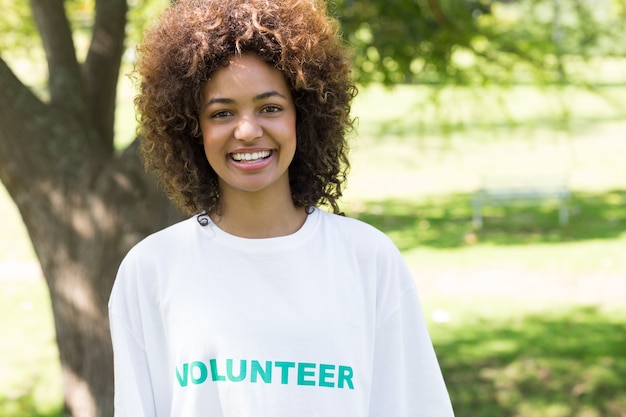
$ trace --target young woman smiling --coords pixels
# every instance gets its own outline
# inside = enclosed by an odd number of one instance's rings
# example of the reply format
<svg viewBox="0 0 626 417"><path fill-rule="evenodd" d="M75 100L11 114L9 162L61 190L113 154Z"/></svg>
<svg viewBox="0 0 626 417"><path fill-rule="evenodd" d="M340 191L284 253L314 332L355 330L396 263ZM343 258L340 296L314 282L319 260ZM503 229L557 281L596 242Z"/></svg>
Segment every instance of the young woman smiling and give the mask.
<svg viewBox="0 0 626 417"><path fill-rule="evenodd" d="M213 219L221 229L238 236L256 238L281 236L293 233L301 227L306 217L305 207L295 207L291 195L288 170L296 150L296 109L288 86L281 72L261 59L256 55L248 53L231 57L226 67L218 69L203 87L203 105L200 114L200 123L205 153L210 165L217 174L220 193L220 213L213 213Z"/></svg>
<svg viewBox="0 0 626 417"><path fill-rule="evenodd" d="M115 417L452 417L453 411L423 316L413 280L397 248L383 233L364 223L341 215L338 203L348 168L346 136L353 126L349 106L357 91L351 80L348 56L335 20L328 16L322 0L178 0L165 12L139 48L138 72L141 83L137 100L144 158L148 167L156 172L169 196L191 217L144 239L131 250L121 264L109 302L110 321L115 358Z"/></svg>

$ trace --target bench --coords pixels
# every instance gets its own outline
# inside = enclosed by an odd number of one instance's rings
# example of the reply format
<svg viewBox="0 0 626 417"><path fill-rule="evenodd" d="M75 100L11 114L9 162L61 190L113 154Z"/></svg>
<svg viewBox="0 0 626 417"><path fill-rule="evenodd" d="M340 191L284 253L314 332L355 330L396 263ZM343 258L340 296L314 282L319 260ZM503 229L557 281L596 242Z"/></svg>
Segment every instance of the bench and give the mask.
<svg viewBox="0 0 626 417"><path fill-rule="evenodd" d="M500 177L484 177L481 186L472 197L473 225L475 229L480 229L483 225L483 208L489 206L537 205L551 204L559 207L559 224L563 226L569 223L569 210L568 206L571 195L566 176L528 176Z"/></svg>

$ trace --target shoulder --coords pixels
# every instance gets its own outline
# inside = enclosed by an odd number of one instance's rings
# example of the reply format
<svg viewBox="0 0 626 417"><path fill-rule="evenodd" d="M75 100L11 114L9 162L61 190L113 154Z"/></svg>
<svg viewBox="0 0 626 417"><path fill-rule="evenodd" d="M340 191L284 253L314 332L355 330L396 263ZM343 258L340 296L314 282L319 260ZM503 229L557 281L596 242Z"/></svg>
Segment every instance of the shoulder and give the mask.
<svg viewBox="0 0 626 417"><path fill-rule="evenodd" d="M363 276L370 274L375 277L378 292L386 297L392 294L403 294L406 290L414 288L414 281L401 253L391 239L381 231L371 225L357 219L321 212L321 222L322 226L319 234L322 238L324 247L334 253L336 259L342 258L349 263L354 263Z"/></svg>
<svg viewBox="0 0 626 417"><path fill-rule="evenodd" d="M328 225L338 229L341 231L349 231L361 234L371 235L373 237L386 238L386 235L381 231L373 226L358 219L349 217L343 215L339 215L320 210L318 210L322 222Z"/></svg>
<svg viewBox="0 0 626 417"><path fill-rule="evenodd" d="M125 258L149 258L158 257L186 246L194 240L193 236L197 231L197 216L194 216L171 225L163 229L148 235L133 246L127 254Z"/></svg>
<svg viewBox="0 0 626 417"><path fill-rule="evenodd" d="M382 250L387 253L390 252L397 253L398 251L395 245L389 237L380 230L369 224L357 219L325 212L320 210L320 222L322 225L322 232L350 246L370 250Z"/></svg>
<svg viewBox="0 0 626 417"><path fill-rule="evenodd" d="M161 277L167 276L167 271L185 261L194 258L186 255L193 252L192 245L198 240L194 237L198 229L195 216L165 228L149 235L134 245L127 253L120 263L114 285L114 292L132 293L137 292L137 288L142 288L143 293L154 293Z"/></svg>

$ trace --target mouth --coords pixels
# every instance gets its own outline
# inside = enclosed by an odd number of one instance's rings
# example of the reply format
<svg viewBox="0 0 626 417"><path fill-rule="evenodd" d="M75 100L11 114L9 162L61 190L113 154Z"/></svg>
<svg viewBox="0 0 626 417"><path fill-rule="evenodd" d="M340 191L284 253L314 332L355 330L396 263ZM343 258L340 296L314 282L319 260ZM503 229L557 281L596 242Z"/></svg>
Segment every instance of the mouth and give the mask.
<svg viewBox="0 0 626 417"><path fill-rule="evenodd" d="M242 163L251 162L249 163L256 162L269 158L271 154L271 150L262 150L264 151L259 151L247 153L243 152L236 153L232 153L230 156L234 161L239 162L244 162Z"/></svg>

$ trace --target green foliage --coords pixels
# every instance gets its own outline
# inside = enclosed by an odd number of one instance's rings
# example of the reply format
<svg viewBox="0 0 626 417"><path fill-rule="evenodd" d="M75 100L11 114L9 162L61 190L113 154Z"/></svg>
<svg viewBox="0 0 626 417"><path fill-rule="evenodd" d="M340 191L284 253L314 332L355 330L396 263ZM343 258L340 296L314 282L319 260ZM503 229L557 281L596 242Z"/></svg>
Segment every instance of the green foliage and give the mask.
<svg viewBox="0 0 626 417"><path fill-rule="evenodd" d="M31 50L41 48L41 43L38 38L38 34L32 14L30 6L28 1L0 0L0 10L4 11L0 17L0 32L3 36L0 39L0 52L8 51L15 52L22 54L28 54ZM94 0L65 0L65 8L73 28L77 35L89 33L93 22L93 16Z"/></svg>
<svg viewBox="0 0 626 417"><path fill-rule="evenodd" d="M0 10L2 10L2 15L0 18L0 52L19 49L24 52L28 51L33 47L37 45L35 24L27 1L4 0L0 0Z"/></svg>
<svg viewBox="0 0 626 417"><path fill-rule="evenodd" d="M129 0L129 13L128 17L129 21L128 30L128 37L131 47L139 42L144 30L156 21L161 11L167 7L170 4L171 0Z"/></svg>
<svg viewBox="0 0 626 417"><path fill-rule="evenodd" d="M94 17L93 13L95 5L95 0L65 0L65 7L68 18L75 31L82 31L89 32L93 23Z"/></svg>
<svg viewBox="0 0 626 417"><path fill-rule="evenodd" d="M618 2L583 2L576 0L521 0L517 1L467 0L461 2L454 0L393 0L369 2L342 0L335 5L348 41L355 49L356 77L361 83L378 82L393 84L404 82L465 84L509 83L522 81L561 82L565 80L576 81L568 72L569 61L573 56L586 58L596 55L624 55L623 37L625 16L623 4Z"/></svg>
<svg viewBox="0 0 626 417"><path fill-rule="evenodd" d="M0 52L8 51L23 54L35 49L40 49L41 45L28 1L0 0L0 8L3 12L0 18ZM160 12L169 4L171 0L128 0L129 7L127 32L128 36L127 46L131 48L139 41L145 27L155 20ZM94 17L95 0L65 0L64 4L68 18L73 29L79 54L83 54L91 34Z"/></svg>
<svg viewBox="0 0 626 417"><path fill-rule="evenodd" d="M356 78L363 83L373 82L396 83L416 80L419 76L420 81L438 81L456 76L450 60L455 45L467 45L472 35L476 30L471 11L480 5L464 2L465 7L458 7L458 3L444 13L436 2L397 0L366 2L344 0L336 5L343 28L350 45L355 48Z"/></svg>
<svg viewBox="0 0 626 417"><path fill-rule="evenodd" d="M388 84L409 83L425 83L475 85L494 83L507 84L515 82L578 82L577 73L571 69L579 60L597 56L625 56L626 46L622 40L626 33L626 6L619 0L584 2L577 0L463 0L379 0L375 1L337 0L330 3L333 12L338 16L349 44L354 48L355 78L362 84L377 82ZM28 3L24 1L0 0L3 15L0 19L0 50L18 50L23 52L40 47ZM129 0L128 47L132 49L140 39L145 27L155 20L161 10L169 4L171 0ZM65 5L78 39L88 39L93 18L94 0L66 0Z"/></svg>

